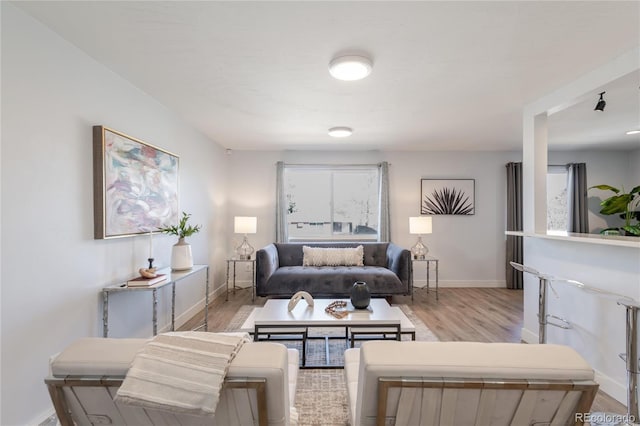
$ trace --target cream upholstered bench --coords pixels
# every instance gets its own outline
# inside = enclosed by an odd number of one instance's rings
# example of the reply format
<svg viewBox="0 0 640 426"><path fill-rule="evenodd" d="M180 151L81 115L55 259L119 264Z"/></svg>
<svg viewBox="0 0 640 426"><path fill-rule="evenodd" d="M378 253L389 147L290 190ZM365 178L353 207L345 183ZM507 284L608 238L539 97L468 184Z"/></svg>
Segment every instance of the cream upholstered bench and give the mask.
<svg viewBox="0 0 640 426"><path fill-rule="evenodd" d="M584 359L571 348L557 345L535 345L500 343L452 342L415 342L372 341L363 343L361 349L348 349L345 353L345 371L351 426L375 424L416 425L527 425L536 424L553 425L582 424L581 417L575 413L588 413L599 386L594 381L594 372Z"/></svg>
<svg viewBox="0 0 640 426"><path fill-rule="evenodd" d="M262 342L250 342L243 345L230 365L214 418L208 418L174 414L166 411L151 410L115 403L113 399L135 355L147 343L146 339L85 338L75 342L50 361L51 375L45 380L61 425L88 425L101 424L124 425L225 425L295 425L296 415L291 413L294 401L299 359L298 352L276 343Z"/></svg>

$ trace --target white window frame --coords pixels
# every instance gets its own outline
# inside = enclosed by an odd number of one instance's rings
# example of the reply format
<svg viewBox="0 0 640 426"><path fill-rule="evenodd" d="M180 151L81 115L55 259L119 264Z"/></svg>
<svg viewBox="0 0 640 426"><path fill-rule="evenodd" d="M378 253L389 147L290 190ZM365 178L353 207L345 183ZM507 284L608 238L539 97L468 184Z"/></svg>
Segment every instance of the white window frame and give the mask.
<svg viewBox="0 0 640 426"><path fill-rule="evenodd" d="M375 234L352 234L341 236L332 233L330 237L312 236L314 237L296 237L287 232L287 242L372 242L379 241L380 235L380 215L381 211L380 200L381 170L379 164L327 165L329 164L315 165L285 164L283 181L285 198L287 198L288 177L288 172L292 170L309 170L328 171L332 172L330 189L331 193L330 200L330 220L329 225L332 230L335 224L334 199L334 187L333 182L334 176L333 172L367 170L377 172L377 186L378 202L377 206L378 212L378 221ZM286 226L289 227L288 212L284 212L286 219ZM288 203L285 203L284 209L288 209Z"/></svg>
<svg viewBox="0 0 640 426"><path fill-rule="evenodd" d="M568 171L566 165L547 165L547 180L550 175L554 175L561 174L565 176L565 181L568 177ZM567 229L550 229L549 222L549 202L548 197L547 199L547 232L551 234L563 235L567 235ZM567 205L566 217L565 218L567 226L568 224L568 207ZM565 182L565 189L567 188L568 182ZM548 189L547 191L547 196L549 196ZM566 199L565 202L569 202Z"/></svg>

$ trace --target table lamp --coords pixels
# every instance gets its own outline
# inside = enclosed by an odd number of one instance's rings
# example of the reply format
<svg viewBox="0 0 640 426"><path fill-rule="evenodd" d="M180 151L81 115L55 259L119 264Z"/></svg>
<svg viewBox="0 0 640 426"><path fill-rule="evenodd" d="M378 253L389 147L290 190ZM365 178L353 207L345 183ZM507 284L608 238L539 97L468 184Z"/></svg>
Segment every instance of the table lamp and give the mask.
<svg viewBox="0 0 640 426"><path fill-rule="evenodd" d="M244 238L242 244L236 248L236 251L240 260L249 260L254 249L248 242L247 234L255 234L257 231L257 217L244 217L236 216L234 219L234 232L238 234L244 234Z"/></svg>
<svg viewBox="0 0 640 426"><path fill-rule="evenodd" d="M415 234L419 235L417 243L410 249L415 260L416 259L423 260L428 252L428 248L422 243L422 234L432 234L432 218L427 216L421 216L419 217L409 217L410 234Z"/></svg>

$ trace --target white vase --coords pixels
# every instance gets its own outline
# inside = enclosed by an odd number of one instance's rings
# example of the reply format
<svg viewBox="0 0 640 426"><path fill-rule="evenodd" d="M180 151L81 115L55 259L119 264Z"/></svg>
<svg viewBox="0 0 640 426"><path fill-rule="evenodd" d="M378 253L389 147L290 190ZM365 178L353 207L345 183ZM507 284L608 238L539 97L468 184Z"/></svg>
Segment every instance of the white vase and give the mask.
<svg viewBox="0 0 640 426"><path fill-rule="evenodd" d="M193 258L190 244L186 242L184 238L180 238L178 242L172 247L171 267L173 271L188 270L193 267Z"/></svg>

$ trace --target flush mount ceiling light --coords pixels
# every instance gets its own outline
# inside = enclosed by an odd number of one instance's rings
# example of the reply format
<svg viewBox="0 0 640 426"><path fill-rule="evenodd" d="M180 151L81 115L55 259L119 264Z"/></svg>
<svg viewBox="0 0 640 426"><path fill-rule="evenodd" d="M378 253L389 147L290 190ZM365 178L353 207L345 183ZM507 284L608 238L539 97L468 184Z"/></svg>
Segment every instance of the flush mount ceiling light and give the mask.
<svg viewBox="0 0 640 426"><path fill-rule="evenodd" d="M353 81L362 79L368 76L372 70L372 63L370 59L363 56L358 56L353 55L349 56L343 56L334 58L329 65L329 71L332 76L337 79L347 81Z"/></svg>
<svg viewBox="0 0 640 426"><path fill-rule="evenodd" d="M638 134L640 133L640 129L635 129L637 130L631 130L626 132L627 135L631 135Z"/></svg>
<svg viewBox="0 0 640 426"><path fill-rule="evenodd" d="M606 101L603 99L603 95L607 92L601 92L599 95L600 97L594 109L596 111L604 111L606 105Z"/></svg>
<svg viewBox="0 0 640 426"><path fill-rule="evenodd" d="M346 127L334 127L329 129L328 134L333 137L340 138L346 137L350 136L353 132L352 128Z"/></svg>

